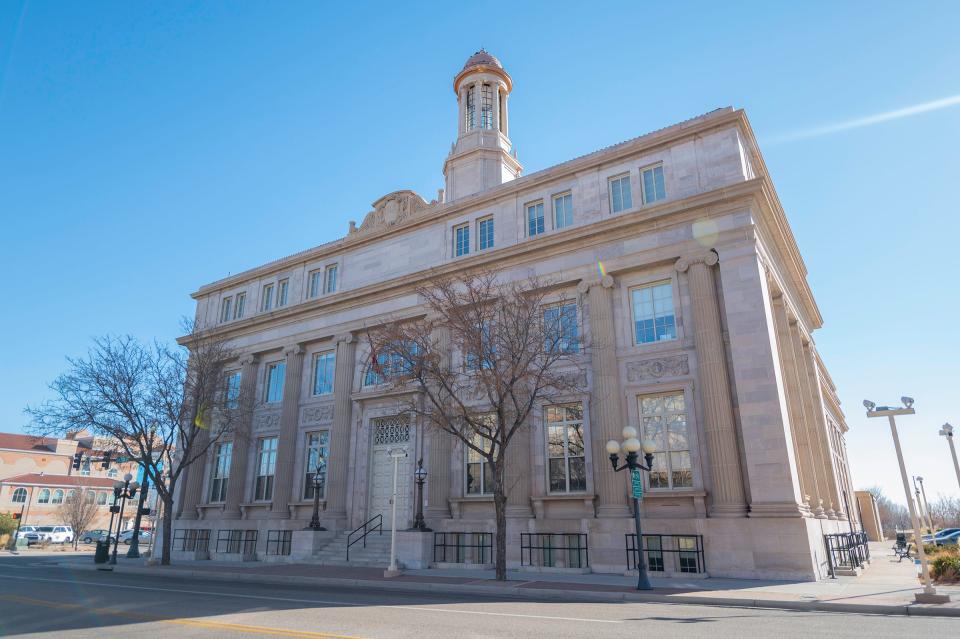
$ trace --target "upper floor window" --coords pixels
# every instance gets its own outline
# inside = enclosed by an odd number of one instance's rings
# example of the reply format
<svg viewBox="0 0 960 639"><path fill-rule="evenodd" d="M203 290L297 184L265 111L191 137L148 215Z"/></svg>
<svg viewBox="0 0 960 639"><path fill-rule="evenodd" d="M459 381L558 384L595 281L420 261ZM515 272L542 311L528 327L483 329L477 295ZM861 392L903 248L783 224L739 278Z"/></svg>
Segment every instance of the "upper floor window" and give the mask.
<svg viewBox="0 0 960 639"><path fill-rule="evenodd" d="M465 482L466 488L466 494L471 495L493 494L493 476L492 469L486 457L470 447L467 447L465 469L466 478ZM491 451L493 441L476 432L472 439L473 446L486 452Z"/></svg>
<svg viewBox="0 0 960 639"><path fill-rule="evenodd" d="M586 490L586 474L582 403L547 406L545 411L549 467L549 484L551 492L573 492Z"/></svg>
<svg viewBox="0 0 960 639"><path fill-rule="evenodd" d="M239 406L239 402L241 378L241 371L229 371L226 375L226 404L228 408L234 409Z"/></svg>
<svg viewBox="0 0 960 639"><path fill-rule="evenodd" d="M244 314L245 302L245 293L238 293L236 296L236 300L234 310L234 319L238 319L242 318Z"/></svg>
<svg viewBox="0 0 960 639"><path fill-rule="evenodd" d="M338 266L335 264L326 267L324 281L324 293L327 294L336 292L338 284Z"/></svg>
<svg viewBox="0 0 960 639"><path fill-rule="evenodd" d="M118 470L115 468L110 468L107 473L107 477L113 479L117 478L119 474Z"/></svg>
<svg viewBox="0 0 960 639"><path fill-rule="evenodd" d="M335 369L335 351L329 351L316 354L314 358L314 372L313 395L321 395L333 393L333 388Z"/></svg>
<svg viewBox="0 0 960 639"><path fill-rule="evenodd" d="M84 461L82 467L81 465L80 474L83 476L91 476L91 466L89 458L85 456Z"/></svg>
<svg viewBox="0 0 960 639"><path fill-rule="evenodd" d="M479 346L480 353L476 352L476 345L465 344L464 347L465 352L464 365L466 371L475 371L481 368L486 369L492 369L494 366L494 358L496 346L493 342L493 337L489 324L484 323L482 327L480 338L482 343Z"/></svg>
<svg viewBox="0 0 960 639"><path fill-rule="evenodd" d="M280 362L268 364L266 371L264 401L267 403L274 403L282 401L285 372L285 362Z"/></svg>
<svg viewBox="0 0 960 639"><path fill-rule="evenodd" d="M25 503L27 498L27 493L26 489L22 488L18 488L13 491L12 502L15 503Z"/></svg>
<svg viewBox="0 0 960 639"><path fill-rule="evenodd" d="M364 377L363 386L370 386L383 384L390 379L410 374L412 363L406 360L401 352L393 350L372 354ZM416 354L419 350L414 342L409 349L409 354Z"/></svg>
<svg viewBox="0 0 960 639"><path fill-rule="evenodd" d="M685 401L683 392L664 394L639 396L639 409L644 438L652 440L655 446L653 469L648 475L650 488L692 488L692 470L685 409Z"/></svg>
<svg viewBox="0 0 960 639"><path fill-rule="evenodd" d="M257 464L257 471L255 483L254 501L271 501L274 481L278 437L262 437L258 441Z"/></svg>
<svg viewBox="0 0 960 639"><path fill-rule="evenodd" d="M579 353L579 337L577 311L577 305L573 302L564 302L544 308L543 317L546 336L545 349L550 352L556 351L560 353Z"/></svg>
<svg viewBox="0 0 960 639"><path fill-rule="evenodd" d="M663 168L661 164L641 171L642 179L643 201L647 204L662 200L666 197L664 181Z"/></svg>
<svg viewBox="0 0 960 639"><path fill-rule="evenodd" d="M233 442L224 442L216 445L214 451L214 456L211 470L210 493L209 501L213 503L222 502L226 500L227 490L231 465Z"/></svg>
<svg viewBox="0 0 960 639"><path fill-rule="evenodd" d="M270 311L273 307L273 302L274 286L272 283L264 285L262 290L261 309L262 312Z"/></svg>
<svg viewBox="0 0 960 639"><path fill-rule="evenodd" d="M643 344L676 339L676 332L674 306L671 282L662 282L633 289L630 293L633 315L635 340L637 344Z"/></svg>
<svg viewBox="0 0 960 639"><path fill-rule="evenodd" d="M494 247L494 221L492 217L488 217L480 220L477 222L478 240L478 250L485 250Z"/></svg>
<svg viewBox="0 0 960 639"><path fill-rule="evenodd" d="M309 285L308 290L308 297L313 298L317 297L321 294L323 281L323 269L317 269L310 272L308 276Z"/></svg>
<svg viewBox="0 0 960 639"><path fill-rule="evenodd" d="M463 224L454 228L454 255L457 257L469 254L470 250L470 229L469 224Z"/></svg>
<svg viewBox="0 0 960 639"><path fill-rule="evenodd" d="M63 503L64 498L64 494L63 490L56 489L53 494L51 504L59 504Z"/></svg>
<svg viewBox="0 0 960 639"><path fill-rule="evenodd" d="M282 279L277 284L277 297L276 306L279 307L285 306L287 303L289 284L289 279Z"/></svg>
<svg viewBox="0 0 960 639"><path fill-rule="evenodd" d="M573 221L572 193L567 193L553 196L554 220L554 229L560 229L572 225Z"/></svg>
<svg viewBox="0 0 960 639"><path fill-rule="evenodd" d="M106 505L108 500L108 494L105 492L98 492L97 495L97 502L96 502L98 506Z"/></svg>
<svg viewBox="0 0 960 639"><path fill-rule="evenodd" d="M232 297L227 297L222 300L221 307L221 322L226 322L231 320L232 316Z"/></svg>
<svg viewBox="0 0 960 639"><path fill-rule="evenodd" d="M528 236L532 237L545 232L543 201L526 205L528 232Z"/></svg>
<svg viewBox="0 0 960 639"><path fill-rule="evenodd" d="M629 173L609 179L609 183L611 202L611 210L615 213L632 208L632 197Z"/></svg>
<svg viewBox="0 0 960 639"><path fill-rule="evenodd" d="M314 499L315 475L320 473L320 483L319 490L321 499L325 497L325 483L327 472L327 468L329 437L329 431L306 433L306 454L304 472L303 499Z"/></svg>
<svg viewBox="0 0 960 639"><path fill-rule="evenodd" d="M39 493L37 504L45 504L49 503L50 497L50 489L42 489Z"/></svg>
<svg viewBox="0 0 960 639"><path fill-rule="evenodd" d="M465 128L468 130L475 128L475 113L476 109L474 87L472 86L467 89L466 93L465 116Z"/></svg>
<svg viewBox="0 0 960 639"><path fill-rule="evenodd" d="M481 88L481 127L484 129L493 129L493 91L490 84L483 84Z"/></svg>

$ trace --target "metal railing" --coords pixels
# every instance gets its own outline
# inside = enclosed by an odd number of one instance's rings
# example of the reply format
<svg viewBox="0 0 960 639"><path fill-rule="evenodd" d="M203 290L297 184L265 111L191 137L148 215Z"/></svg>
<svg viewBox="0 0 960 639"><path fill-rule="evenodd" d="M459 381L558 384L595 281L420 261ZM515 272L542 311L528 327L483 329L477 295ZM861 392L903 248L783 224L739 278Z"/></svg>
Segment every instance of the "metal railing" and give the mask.
<svg viewBox="0 0 960 639"><path fill-rule="evenodd" d="M491 564L493 555L492 533L486 532L434 532L433 562L438 563L479 564Z"/></svg>
<svg viewBox="0 0 960 639"><path fill-rule="evenodd" d="M521 566L576 568L585 568L589 566L588 537L587 533L521 533Z"/></svg>
<svg viewBox="0 0 960 639"><path fill-rule="evenodd" d="M247 530L234 529L230 530L219 530L216 545L216 554L237 554L250 555L255 554L258 537L258 530Z"/></svg>
<svg viewBox="0 0 960 639"><path fill-rule="evenodd" d="M175 529L172 544L172 549L176 551L194 551L198 550L205 551L209 549L210 529Z"/></svg>
<svg viewBox="0 0 960 639"><path fill-rule="evenodd" d="M645 555L647 568L651 572L668 572L696 574L706 572L703 539L702 535L652 535L643 535L643 551ZM637 566L637 556L636 533L625 534L625 541L628 570L635 570Z"/></svg>
<svg viewBox="0 0 960 639"><path fill-rule="evenodd" d="M355 544L362 541L364 549L366 546L366 539L369 534L379 530L379 534L383 534L383 526L382 528L383 519L382 514L378 514L365 522L360 526L351 532L348 536L346 547L346 560L349 561L350 551L350 547ZM358 535L355 539L353 535Z"/></svg>
<svg viewBox="0 0 960 639"><path fill-rule="evenodd" d="M855 569L863 566L870 558L867 534L863 531L862 532L848 533L824 534L824 540L826 549L828 568L831 578L835 578L837 569L840 568Z"/></svg>
<svg viewBox="0 0 960 639"><path fill-rule="evenodd" d="M290 556L291 552L292 531L288 530L269 530L266 545L266 555Z"/></svg>

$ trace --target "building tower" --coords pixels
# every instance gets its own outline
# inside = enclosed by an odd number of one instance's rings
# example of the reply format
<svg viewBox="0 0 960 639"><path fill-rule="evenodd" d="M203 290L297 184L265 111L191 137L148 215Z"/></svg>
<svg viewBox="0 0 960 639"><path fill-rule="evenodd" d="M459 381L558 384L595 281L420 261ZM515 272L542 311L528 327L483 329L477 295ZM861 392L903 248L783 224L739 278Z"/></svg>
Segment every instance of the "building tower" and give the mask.
<svg viewBox="0 0 960 639"><path fill-rule="evenodd" d="M512 144L509 138L508 96L512 89L512 80L498 59L482 49L469 58L454 80L453 87L458 99L458 137L445 161L443 170L446 182L445 200L449 202L475 194L516 178L523 169L513 154Z"/></svg>

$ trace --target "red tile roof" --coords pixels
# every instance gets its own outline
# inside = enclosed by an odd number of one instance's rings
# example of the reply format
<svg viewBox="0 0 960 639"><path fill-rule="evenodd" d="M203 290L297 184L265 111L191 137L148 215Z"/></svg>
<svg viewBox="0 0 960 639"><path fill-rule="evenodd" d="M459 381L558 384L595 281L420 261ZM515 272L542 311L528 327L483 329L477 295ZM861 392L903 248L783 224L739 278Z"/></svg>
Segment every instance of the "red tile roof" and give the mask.
<svg viewBox="0 0 960 639"><path fill-rule="evenodd" d="M58 439L53 437L40 437L28 434L10 433L0 433L0 449L9 449L29 451L42 451L51 453L55 452ZM85 452L102 452L100 451L91 451L90 447L86 444L78 441L78 450Z"/></svg>
<svg viewBox="0 0 960 639"><path fill-rule="evenodd" d="M105 477L97 477L78 475L59 475L39 473L28 473L0 480L0 484L18 484L31 485L60 486L64 487L75 486L97 488L112 488L118 480Z"/></svg>

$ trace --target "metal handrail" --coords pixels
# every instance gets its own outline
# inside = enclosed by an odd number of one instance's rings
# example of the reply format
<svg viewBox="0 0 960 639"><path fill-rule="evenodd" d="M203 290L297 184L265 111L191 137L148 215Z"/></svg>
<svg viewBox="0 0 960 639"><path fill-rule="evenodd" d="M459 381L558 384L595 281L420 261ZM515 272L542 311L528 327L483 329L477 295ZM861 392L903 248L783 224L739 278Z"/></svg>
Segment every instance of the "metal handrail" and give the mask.
<svg viewBox="0 0 960 639"><path fill-rule="evenodd" d="M364 549L366 546L366 538L369 534L378 530L381 535L383 534L382 522L383 514L378 514L365 522L360 526L351 532L348 536L346 550L346 560L349 561L350 547L356 543L362 541ZM351 540L353 535L362 531L362 535L356 539ZM377 520L376 525L368 529L368 525Z"/></svg>

